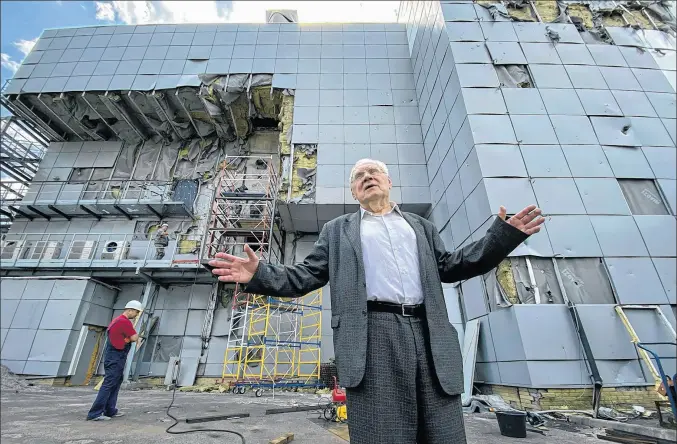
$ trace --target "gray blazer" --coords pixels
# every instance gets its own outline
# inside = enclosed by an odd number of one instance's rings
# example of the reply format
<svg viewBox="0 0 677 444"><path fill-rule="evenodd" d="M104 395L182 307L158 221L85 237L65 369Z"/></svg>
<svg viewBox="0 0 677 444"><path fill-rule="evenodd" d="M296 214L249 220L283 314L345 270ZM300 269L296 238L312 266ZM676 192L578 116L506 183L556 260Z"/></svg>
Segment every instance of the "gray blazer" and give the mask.
<svg viewBox="0 0 677 444"><path fill-rule="evenodd" d="M261 263L245 291L256 294L284 297L300 297L330 282L332 315L331 319L336 360L341 385L350 388L358 387L363 377L365 369L367 342L367 296L360 236L360 211L352 214L343 215L325 224L313 249L301 265L289 266L274 265ZM430 344L435 370L443 390L451 396L463 393L462 357L456 330L449 322L441 282L450 283L468 279L486 273L495 267L513 250L529 236L497 218L483 238L451 253L446 250L437 230L431 222L417 215L404 212L404 217L414 230L417 238L422 288L425 296L425 310L430 333Z"/></svg>

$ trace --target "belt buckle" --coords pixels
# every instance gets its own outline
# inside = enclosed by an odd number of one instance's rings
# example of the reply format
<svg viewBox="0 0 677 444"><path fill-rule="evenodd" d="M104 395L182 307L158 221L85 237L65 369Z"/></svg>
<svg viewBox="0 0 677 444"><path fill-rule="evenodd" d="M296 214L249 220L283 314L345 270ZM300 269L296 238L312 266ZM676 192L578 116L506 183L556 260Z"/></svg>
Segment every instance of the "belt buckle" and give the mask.
<svg viewBox="0 0 677 444"><path fill-rule="evenodd" d="M414 317L413 310L415 307L415 305L411 305L403 304L401 306L402 316L407 317ZM410 307L412 310L412 314L407 314L405 310L406 307Z"/></svg>

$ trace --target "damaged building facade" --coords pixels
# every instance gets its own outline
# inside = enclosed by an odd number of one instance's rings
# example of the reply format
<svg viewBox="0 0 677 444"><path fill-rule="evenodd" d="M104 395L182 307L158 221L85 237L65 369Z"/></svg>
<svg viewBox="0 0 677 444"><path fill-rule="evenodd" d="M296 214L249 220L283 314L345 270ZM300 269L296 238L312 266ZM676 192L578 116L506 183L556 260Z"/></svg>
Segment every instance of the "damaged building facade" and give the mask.
<svg viewBox="0 0 677 444"><path fill-rule="evenodd" d="M480 324L475 384L497 392L501 386L535 389L592 387L589 367L593 361L604 387L653 387L654 375L633 344L620 317L625 316L643 342L674 340L676 293L675 44L674 13L659 2L493 1L401 2L397 24L300 24L296 23L115 26L46 30L2 93L2 102L16 117L38 128L50 144L22 201L7 204L13 221L2 250L2 362L16 373L67 378L75 384L91 379L103 329L131 298L149 303L149 341L134 357L131 376L164 376L173 357L193 360L191 379L223 376L233 292L218 286L199 262L217 251L238 251L247 242L273 262L289 264L302 261L326 221L359 208L348 187L349 168L360 158L370 157L387 163L394 183L393 198L405 209L434 221L449 251L482 237L502 204L513 212L535 201L549 217L544 230L531 237L492 273L445 288L449 316L463 343L467 323ZM323 289L322 363L332 359L329 287ZM668 373L675 374L675 347L658 349ZM158 248L154 235L161 222L169 223L169 245ZM656 306L652 309L616 309L617 304ZM579 331L586 330L590 347L583 347Z"/></svg>

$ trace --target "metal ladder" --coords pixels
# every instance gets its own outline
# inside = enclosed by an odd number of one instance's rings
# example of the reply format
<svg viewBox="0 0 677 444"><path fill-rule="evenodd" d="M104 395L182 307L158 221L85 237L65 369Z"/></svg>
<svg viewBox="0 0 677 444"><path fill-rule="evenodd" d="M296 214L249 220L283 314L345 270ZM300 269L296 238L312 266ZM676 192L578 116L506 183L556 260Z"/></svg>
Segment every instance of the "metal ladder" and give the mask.
<svg viewBox="0 0 677 444"><path fill-rule="evenodd" d="M654 310L655 312L671 334L671 338L675 338L676 334L674 329L667 318L658 305L616 305L615 310L621 319L631 338L631 342L636 346L642 342L638 336L635 330L623 309L644 310ZM640 347L637 347L637 351L648 367L657 385L661 383L662 379L659 373L647 352Z"/></svg>

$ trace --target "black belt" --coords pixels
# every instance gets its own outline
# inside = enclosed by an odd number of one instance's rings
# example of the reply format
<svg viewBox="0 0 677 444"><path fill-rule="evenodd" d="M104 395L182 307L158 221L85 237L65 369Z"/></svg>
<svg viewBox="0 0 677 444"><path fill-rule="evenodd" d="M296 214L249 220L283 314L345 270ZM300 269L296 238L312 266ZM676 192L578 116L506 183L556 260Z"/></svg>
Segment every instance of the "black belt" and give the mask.
<svg viewBox="0 0 677 444"><path fill-rule="evenodd" d="M375 301L367 301L367 307L369 311L388 312L398 314L407 317L425 317L425 310L423 304L412 305Z"/></svg>

